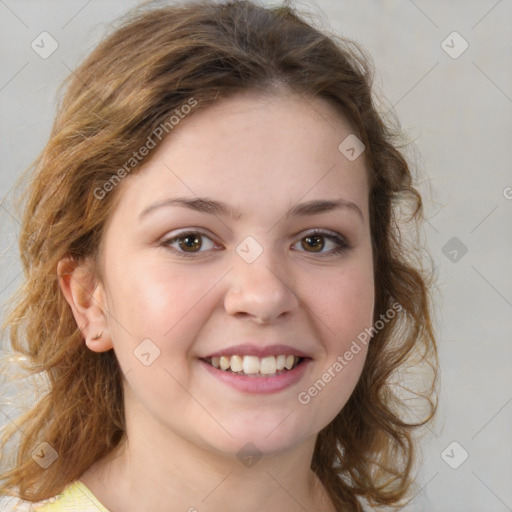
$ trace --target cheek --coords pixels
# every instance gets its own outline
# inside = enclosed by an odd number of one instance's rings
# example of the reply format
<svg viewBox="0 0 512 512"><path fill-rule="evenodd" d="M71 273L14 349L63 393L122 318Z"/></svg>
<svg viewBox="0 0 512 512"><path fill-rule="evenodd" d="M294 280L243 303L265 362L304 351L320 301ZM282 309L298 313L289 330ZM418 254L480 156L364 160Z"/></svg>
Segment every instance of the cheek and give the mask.
<svg viewBox="0 0 512 512"><path fill-rule="evenodd" d="M362 332L372 325L375 295L374 290L373 270L371 265L358 264L341 270L337 274L329 273L323 278L318 278L308 283L309 289L310 308L318 319L317 323L322 331L322 338L326 343L328 352L345 350L346 346Z"/></svg>
<svg viewBox="0 0 512 512"><path fill-rule="evenodd" d="M183 392L183 387L188 388L191 376L187 359L194 340L208 314L208 293L219 279L218 273L198 273L194 266L182 266L178 271L165 261L139 262L132 258L129 264L110 269L108 277L111 317L110 325L115 353L125 375L127 385L136 401L146 404L158 411L161 404L168 404L170 399L183 408L187 405L187 394Z"/></svg>
<svg viewBox="0 0 512 512"><path fill-rule="evenodd" d="M108 278L109 293L111 298L112 321L114 344L123 352L127 352L128 346L132 351L143 339L150 339L161 351L161 361L173 365L183 362L187 356L191 343L201 328L210 311L205 309L211 307L208 295L215 291L215 287L225 273L221 270L198 272L195 265L177 267L161 260L154 261L150 263L133 259L128 266L112 268Z"/></svg>
<svg viewBox="0 0 512 512"><path fill-rule="evenodd" d="M305 421L309 423L310 430L317 431L330 423L343 408L349 399L362 373L368 349L368 344L360 341L359 335L372 326L374 303L374 285L372 271L360 271L354 269L350 272L343 272L325 282L317 280L310 296L314 301L315 306L312 310L317 319L315 323L318 327L324 350L323 356L319 361L305 387L301 389L298 397L299 411L303 411Z"/></svg>
<svg viewBox="0 0 512 512"><path fill-rule="evenodd" d="M178 320L184 317L194 300L197 300L199 293L198 285L188 272L171 272L162 265L150 265L146 262L138 264L136 260L132 260L128 265L114 267L108 275L108 286L111 299L112 314L133 334L145 336L151 334L161 336L173 327Z"/></svg>
<svg viewBox="0 0 512 512"><path fill-rule="evenodd" d="M374 289L372 258L365 254L355 258L337 273L330 272L308 281L309 289L310 308L323 344L324 354L314 372L310 385L299 398L300 404L308 404L310 417L325 425L334 418L347 402L360 377L366 358L368 347L368 338L365 332L373 325Z"/></svg>

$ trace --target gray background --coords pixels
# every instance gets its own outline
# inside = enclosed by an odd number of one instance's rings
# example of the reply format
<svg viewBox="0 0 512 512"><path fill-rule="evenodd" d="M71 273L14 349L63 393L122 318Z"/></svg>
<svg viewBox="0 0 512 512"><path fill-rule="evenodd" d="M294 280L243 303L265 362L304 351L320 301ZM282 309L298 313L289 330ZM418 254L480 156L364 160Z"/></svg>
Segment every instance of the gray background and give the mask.
<svg viewBox="0 0 512 512"><path fill-rule="evenodd" d="M384 110L393 106L409 139L415 142L407 151L419 169L418 185L423 193L429 220L423 232L439 276L436 308L441 367L441 400L436 425L424 435L424 454L416 501L403 510L447 512L512 512L512 379L511 372L512 254L511 231L512 197L512 83L511 0L440 1L404 0L361 1L319 0L296 4L317 13L338 33L358 41L376 61L376 87L385 98ZM0 158L0 300L5 302L21 279L16 250L17 215L12 204L10 191L17 177L33 160L46 142L55 110L56 89L65 77L94 46L110 22L138 3L134 1L78 0L56 1L0 0L1 63L0 68ZM44 60L30 46L43 30L49 32L59 45L53 54ZM446 37L456 30L469 45L465 52L453 59L465 42L457 36ZM9 390L5 383L1 388L4 401ZM4 413L0 415L0 422L7 421ZM469 456L461 465L465 451Z"/></svg>

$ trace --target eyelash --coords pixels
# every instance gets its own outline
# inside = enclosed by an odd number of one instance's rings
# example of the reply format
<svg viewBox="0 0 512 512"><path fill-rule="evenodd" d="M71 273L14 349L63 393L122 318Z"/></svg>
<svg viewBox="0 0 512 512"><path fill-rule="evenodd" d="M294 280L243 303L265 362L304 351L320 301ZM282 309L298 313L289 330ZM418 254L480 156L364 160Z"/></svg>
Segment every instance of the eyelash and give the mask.
<svg viewBox="0 0 512 512"><path fill-rule="evenodd" d="M325 253L318 253L306 251L298 251L312 254L317 254L322 258L342 254L347 252L352 248L344 237L334 232L317 229L313 229L302 236L297 243L306 238L312 236L320 236L336 244L337 247ZM170 246L172 243L176 242L180 239L190 235L199 235L202 237L208 238L212 243L216 244L209 236L200 230L188 230L177 234L169 238L164 239L161 244L164 247L171 250L179 255L180 257L191 258L197 257L197 255L205 251L193 252L188 252L176 249Z"/></svg>

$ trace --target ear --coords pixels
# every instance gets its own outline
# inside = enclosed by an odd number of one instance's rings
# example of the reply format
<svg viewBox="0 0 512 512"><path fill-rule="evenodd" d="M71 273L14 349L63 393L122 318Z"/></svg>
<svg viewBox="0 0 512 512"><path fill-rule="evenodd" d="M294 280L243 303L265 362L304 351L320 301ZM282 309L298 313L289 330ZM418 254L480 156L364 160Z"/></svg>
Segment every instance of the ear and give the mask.
<svg viewBox="0 0 512 512"><path fill-rule="evenodd" d="M87 347L93 352L103 352L112 348L111 336L109 331L104 287L98 277L93 264L90 260L79 261L68 257L58 261L57 272L60 287L66 300L70 305L76 322L85 340Z"/></svg>

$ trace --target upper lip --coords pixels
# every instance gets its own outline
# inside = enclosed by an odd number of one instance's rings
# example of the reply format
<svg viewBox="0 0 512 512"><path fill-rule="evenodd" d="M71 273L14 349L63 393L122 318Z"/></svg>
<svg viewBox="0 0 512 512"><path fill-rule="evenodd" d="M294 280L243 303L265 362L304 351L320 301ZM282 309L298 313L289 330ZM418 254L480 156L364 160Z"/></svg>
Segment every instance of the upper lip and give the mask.
<svg viewBox="0 0 512 512"><path fill-rule="evenodd" d="M269 356L286 355L292 355L305 358L310 358L311 356L304 352L294 347L287 345L279 344L264 346L249 344L241 344L239 345L234 345L209 354L204 358L213 357L241 355L247 355L260 357L260 358Z"/></svg>

